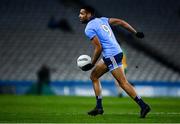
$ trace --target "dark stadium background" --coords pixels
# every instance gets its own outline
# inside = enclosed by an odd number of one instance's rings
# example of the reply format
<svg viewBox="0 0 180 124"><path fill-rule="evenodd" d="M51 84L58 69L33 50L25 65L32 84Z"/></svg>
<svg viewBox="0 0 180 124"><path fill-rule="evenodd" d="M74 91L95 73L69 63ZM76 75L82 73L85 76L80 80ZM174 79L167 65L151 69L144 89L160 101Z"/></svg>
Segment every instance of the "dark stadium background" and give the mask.
<svg viewBox="0 0 180 124"><path fill-rule="evenodd" d="M127 57L128 69L127 76L128 80L134 84L139 94L143 96L180 96L180 12L180 0L124 0L43 0L1 0L0 3L0 94L37 94L37 73L41 66L45 65L49 67L51 75L51 81L50 85L44 84L42 94L71 95L94 95L89 77L90 72L82 72L76 65L76 60L80 54L86 54L91 55L92 51L91 42L84 36L84 25L80 24L78 16L80 7L84 5L89 5L95 8L97 16L114 17L124 19L139 31L143 31L145 33L145 37L143 40L139 40L123 29L119 27L112 27L122 47L125 51ZM104 90L103 89L103 94L109 96L117 96L117 91L114 82L110 74L107 74L101 78ZM58 27L52 25L53 22L58 22Z"/></svg>
<svg viewBox="0 0 180 124"><path fill-rule="evenodd" d="M0 0L0 123L48 123L61 123L136 123L180 123L180 42L180 0ZM90 42L84 33L85 25L80 24L78 16L80 7L85 5L92 6L96 11L97 16L113 17L123 19L133 26L136 30L144 32L145 38L141 40L138 39L128 32L120 27L112 27L115 34L120 44L126 55L128 64L127 75L129 82L133 83L138 93L151 107L151 112L143 119L139 118L139 109L136 103L123 92L123 97L118 97L118 91L115 85L112 76L108 73L101 78L103 91L103 100L104 114L94 117L88 116L86 112L94 107L95 103L95 99L91 81L89 79L90 72L83 72L77 66L76 61L79 56L83 54L91 55L93 49Z"/></svg>

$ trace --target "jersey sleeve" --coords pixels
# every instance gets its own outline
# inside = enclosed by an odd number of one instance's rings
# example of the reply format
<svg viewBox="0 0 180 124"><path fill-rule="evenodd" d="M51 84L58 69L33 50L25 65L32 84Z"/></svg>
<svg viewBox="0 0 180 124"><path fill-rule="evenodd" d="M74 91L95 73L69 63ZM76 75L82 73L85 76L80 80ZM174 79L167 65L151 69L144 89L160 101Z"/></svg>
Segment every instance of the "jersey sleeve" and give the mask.
<svg viewBox="0 0 180 124"><path fill-rule="evenodd" d="M109 18L105 17L101 17L101 19L109 23Z"/></svg>
<svg viewBox="0 0 180 124"><path fill-rule="evenodd" d="M92 26L91 27L89 26L85 29L85 33L87 37L91 40L94 36L96 36L95 28Z"/></svg>

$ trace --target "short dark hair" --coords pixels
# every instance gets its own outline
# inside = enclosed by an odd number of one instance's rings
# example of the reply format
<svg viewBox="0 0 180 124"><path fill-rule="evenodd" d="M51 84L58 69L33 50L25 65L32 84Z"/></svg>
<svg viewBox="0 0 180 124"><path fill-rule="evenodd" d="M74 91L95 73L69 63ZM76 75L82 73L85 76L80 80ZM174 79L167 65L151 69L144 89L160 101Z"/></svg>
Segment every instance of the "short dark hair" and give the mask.
<svg viewBox="0 0 180 124"><path fill-rule="evenodd" d="M93 15L95 15L95 9L91 6L86 5L86 6L81 7L81 9L85 9L85 10Z"/></svg>

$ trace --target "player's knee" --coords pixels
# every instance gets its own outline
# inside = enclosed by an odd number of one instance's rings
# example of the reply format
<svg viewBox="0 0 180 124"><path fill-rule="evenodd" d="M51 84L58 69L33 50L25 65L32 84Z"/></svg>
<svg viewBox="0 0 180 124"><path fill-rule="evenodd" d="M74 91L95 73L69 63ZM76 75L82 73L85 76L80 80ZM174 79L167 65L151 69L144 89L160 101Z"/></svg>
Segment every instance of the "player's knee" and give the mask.
<svg viewBox="0 0 180 124"><path fill-rule="evenodd" d="M97 78L94 74L91 74L90 77L91 80L94 81L98 80L98 76Z"/></svg>

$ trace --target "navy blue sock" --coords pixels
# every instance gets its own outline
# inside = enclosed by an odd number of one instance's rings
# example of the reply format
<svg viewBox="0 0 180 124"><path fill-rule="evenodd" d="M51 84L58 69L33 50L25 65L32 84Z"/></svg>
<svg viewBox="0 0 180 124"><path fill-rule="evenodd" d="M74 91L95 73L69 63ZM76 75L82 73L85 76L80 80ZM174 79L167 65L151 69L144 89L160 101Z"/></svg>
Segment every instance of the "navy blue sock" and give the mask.
<svg viewBox="0 0 180 124"><path fill-rule="evenodd" d="M96 107L102 109L103 108L102 105L102 96L96 96Z"/></svg>
<svg viewBox="0 0 180 124"><path fill-rule="evenodd" d="M146 107L146 103L140 98L142 97L136 96L134 99L136 102L140 107L142 109Z"/></svg>

